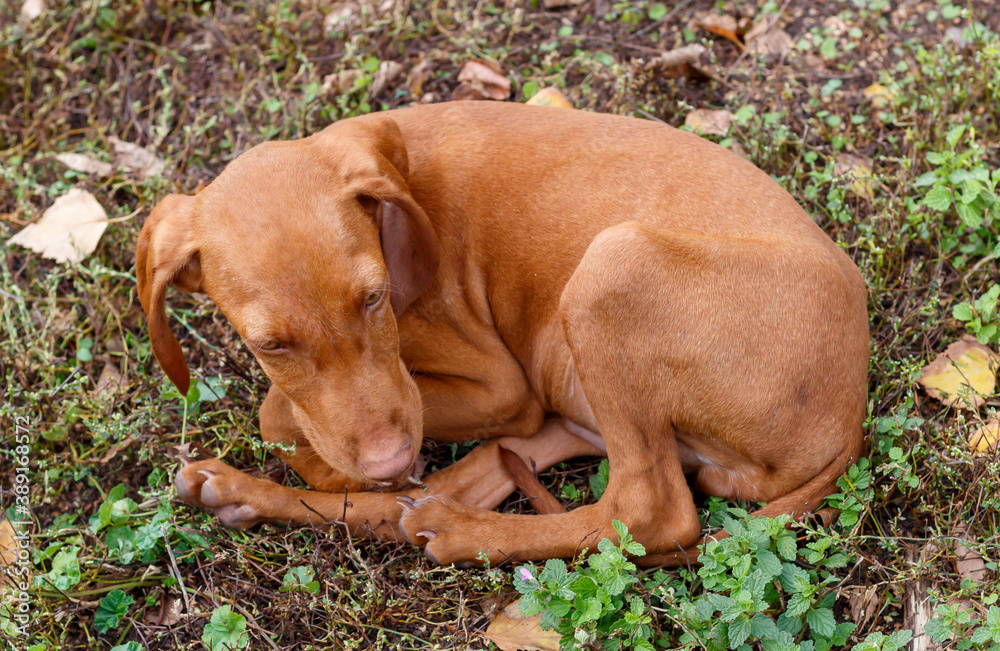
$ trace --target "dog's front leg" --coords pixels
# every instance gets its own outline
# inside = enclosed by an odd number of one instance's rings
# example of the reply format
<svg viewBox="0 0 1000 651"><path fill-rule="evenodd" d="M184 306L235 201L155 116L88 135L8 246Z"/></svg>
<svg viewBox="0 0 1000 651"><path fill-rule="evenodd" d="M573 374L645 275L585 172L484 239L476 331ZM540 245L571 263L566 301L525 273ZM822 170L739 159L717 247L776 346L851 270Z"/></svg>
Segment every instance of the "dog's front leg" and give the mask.
<svg viewBox="0 0 1000 651"><path fill-rule="evenodd" d="M216 459L188 463L178 472L175 482L180 498L189 503L210 510L227 526L244 529L265 521L280 524L323 526L343 521L352 533L387 540L402 540L397 524L403 512L403 504L431 496L483 509L493 509L516 489L516 485L500 458L499 445L511 450L540 471L566 459L582 456L601 455L600 451L566 430L559 421L551 421L531 438L507 437L491 441L475 449L455 464L426 477L424 487L396 493L350 492L331 493L290 488L243 473Z"/></svg>

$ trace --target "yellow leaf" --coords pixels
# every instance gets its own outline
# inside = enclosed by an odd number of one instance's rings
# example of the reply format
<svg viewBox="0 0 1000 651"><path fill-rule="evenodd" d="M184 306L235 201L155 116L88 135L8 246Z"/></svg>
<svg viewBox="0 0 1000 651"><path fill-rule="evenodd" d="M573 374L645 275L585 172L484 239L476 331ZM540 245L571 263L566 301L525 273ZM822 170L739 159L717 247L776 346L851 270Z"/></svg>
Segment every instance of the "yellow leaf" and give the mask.
<svg viewBox="0 0 1000 651"><path fill-rule="evenodd" d="M863 94L871 103L874 108L881 108L892 102L895 98L894 93L884 85L876 83L869 86L863 90Z"/></svg>
<svg viewBox="0 0 1000 651"><path fill-rule="evenodd" d="M835 176L848 176L850 180L848 188L854 195L871 201L874 197L873 182L874 178L871 165L868 161L850 154L842 154L837 156L834 171Z"/></svg>
<svg viewBox="0 0 1000 651"><path fill-rule="evenodd" d="M543 631L540 626L540 615L525 618L520 613L520 599L509 605L497 615L483 636L494 643L503 651L559 651L560 647L559 643L561 635L554 631Z"/></svg>
<svg viewBox="0 0 1000 651"><path fill-rule="evenodd" d="M997 452L1000 447L1000 420L993 418L986 422L974 432L970 439L970 446L973 452L986 453L992 454Z"/></svg>
<svg viewBox="0 0 1000 651"><path fill-rule="evenodd" d="M917 381L924 386L930 396L949 406L964 408L978 408L995 390L997 369L1000 364L1000 356L970 336L966 336L952 344L932 362L923 368L921 376Z"/></svg>
<svg viewBox="0 0 1000 651"><path fill-rule="evenodd" d="M553 87L547 87L540 90L527 100L526 104L531 105L547 106L563 108L575 108L560 91Z"/></svg>
<svg viewBox="0 0 1000 651"><path fill-rule="evenodd" d="M7 568L11 567L15 562L17 558L19 547L16 537L16 533L12 525L6 518L0 519L0 588L3 588L7 574Z"/></svg>

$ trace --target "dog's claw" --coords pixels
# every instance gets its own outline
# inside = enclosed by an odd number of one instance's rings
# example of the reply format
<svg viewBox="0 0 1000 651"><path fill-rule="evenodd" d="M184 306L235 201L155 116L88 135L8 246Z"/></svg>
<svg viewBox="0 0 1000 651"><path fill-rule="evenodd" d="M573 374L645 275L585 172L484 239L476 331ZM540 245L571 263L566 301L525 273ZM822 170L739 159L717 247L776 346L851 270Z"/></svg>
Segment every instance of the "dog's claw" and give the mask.
<svg viewBox="0 0 1000 651"><path fill-rule="evenodd" d="M216 475L216 473L210 470L203 469L201 470L196 471L208 479L210 479Z"/></svg>
<svg viewBox="0 0 1000 651"><path fill-rule="evenodd" d="M415 501L413 498L406 496L401 496L396 499L397 503L401 505L405 511L407 511L415 506Z"/></svg>
<svg viewBox="0 0 1000 651"><path fill-rule="evenodd" d="M416 535L426 538L428 542L432 540L437 537L437 533L431 530L422 530L418 531Z"/></svg>

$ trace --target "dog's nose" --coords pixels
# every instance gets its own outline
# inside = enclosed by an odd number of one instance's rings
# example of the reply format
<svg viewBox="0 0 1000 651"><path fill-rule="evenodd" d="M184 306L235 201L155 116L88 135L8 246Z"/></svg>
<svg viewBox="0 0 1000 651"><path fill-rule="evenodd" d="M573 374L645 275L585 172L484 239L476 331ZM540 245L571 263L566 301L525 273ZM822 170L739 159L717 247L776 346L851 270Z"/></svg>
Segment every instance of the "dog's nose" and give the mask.
<svg viewBox="0 0 1000 651"><path fill-rule="evenodd" d="M408 439L397 451L387 456L383 454L384 447L374 446L366 450L362 450L359 455L358 462L365 476L371 480L380 481L395 479L408 470L413 461L412 447Z"/></svg>

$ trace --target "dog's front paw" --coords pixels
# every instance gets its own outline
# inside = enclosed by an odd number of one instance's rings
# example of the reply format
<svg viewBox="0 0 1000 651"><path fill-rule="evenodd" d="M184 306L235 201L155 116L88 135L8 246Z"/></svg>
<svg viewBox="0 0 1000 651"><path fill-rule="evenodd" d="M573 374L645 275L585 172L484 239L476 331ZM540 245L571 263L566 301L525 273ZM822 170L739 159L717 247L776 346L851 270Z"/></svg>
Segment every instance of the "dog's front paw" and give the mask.
<svg viewBox="0 0 1000 651"><path fill-rule="evenodd" d="M270 483L250 476L229 466L217 459L209 459L201 461L187 463L179 470L175 478L175 485L179 497L187 503L210 511L226 526L239 529L246 529L254 526L265 519L259 509L251 503L253 497L259 496L259 488L255 485L261 482Z"/></svg>
<svg viewBox="0 0 1000 651"><path fill-rule="evenodd" d="M482 564L484 549L494 563L495 553L482 544L483 517L491 512L467 506L443 495L432 495L417 499L402 497L398 499L403 507L403 514L400 520L400 528L404 537L413 544L423 546L426 557L432 562L439 565L454 564L460 567L469 567Z"/></svg>

